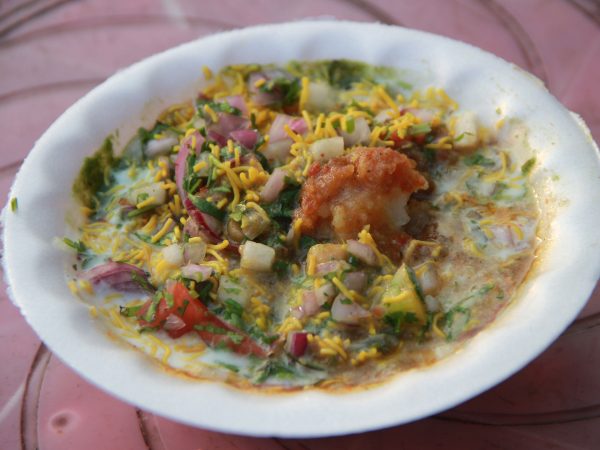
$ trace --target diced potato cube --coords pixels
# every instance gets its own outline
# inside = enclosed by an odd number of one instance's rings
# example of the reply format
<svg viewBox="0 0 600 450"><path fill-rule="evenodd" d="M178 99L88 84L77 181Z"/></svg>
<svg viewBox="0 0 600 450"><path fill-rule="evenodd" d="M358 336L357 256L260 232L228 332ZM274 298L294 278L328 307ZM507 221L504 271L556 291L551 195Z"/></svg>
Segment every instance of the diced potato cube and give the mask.
<svg viewBox="0 0 600 450"><path fill-rule="evenodd" d="M241 259L240 264L243 269L258 271L270 271L275 259L275 250L267 245L251 241L248 241L240 247Z"/></svg>
<svg viewBox="0 0 600 450"><path fill-rule="evenodd" d="M344 151L344 139L340 136L330 138L322 139L315 142L310 145L309 150L313 157L314 161L323 162L327 161L335 157L343 155Z"/></svg>

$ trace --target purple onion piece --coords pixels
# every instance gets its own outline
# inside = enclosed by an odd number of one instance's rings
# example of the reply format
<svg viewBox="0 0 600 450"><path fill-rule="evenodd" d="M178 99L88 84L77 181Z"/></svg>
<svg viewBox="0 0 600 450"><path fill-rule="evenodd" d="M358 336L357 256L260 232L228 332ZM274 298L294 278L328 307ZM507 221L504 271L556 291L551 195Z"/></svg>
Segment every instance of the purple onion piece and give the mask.
<svg viewBox="0 0 600 450"><path fill-rule="evenodd" d="M148 280L146 272L139 268L130 264L110 261L99 265L83 273L81 277L96 285L103 283L114 289L124 291L152 291L153 289Z"/></svg>

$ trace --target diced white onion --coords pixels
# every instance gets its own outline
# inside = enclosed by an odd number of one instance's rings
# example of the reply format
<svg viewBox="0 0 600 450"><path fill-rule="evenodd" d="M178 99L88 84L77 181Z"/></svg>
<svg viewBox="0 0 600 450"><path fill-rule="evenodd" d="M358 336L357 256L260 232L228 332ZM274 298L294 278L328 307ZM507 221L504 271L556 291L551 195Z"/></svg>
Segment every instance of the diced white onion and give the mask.
<svg viewBox="0 0 600 450"><path fill-rule="evenodd" d="M439 280L437 274L435 270L431 264L427 264L424 270L420 271L421 273L417 275L418 280L422 290L424 294L432 294L436 292L439 286Z"/></svg>
<svg viewBox="0 0 600 450"><path fill-rule="evenodd" d="M336 101L336 97L334 89L329 84L322 82L310 82L308 86L308 97L305 104L305 110L312 112L322 112L329 111L335 107Z"/></svg>
<svg viewBox="0 0 600 450"><path fill-rule="evenodd" d="M132 203L136 203L139 196L145 194L149 198L154 197L155 201L152 203L156 205L161 205L165 203L167 199L166 190L158 183L153 183L148 185L134 190L131 194L131 199Z"/></svg>
<svg viewBox="0 0 600 450"><path fill-rule="evenodd" d="M351 147L355 145L363 145L368 143L370 139L370 135L371 131L368 124L367 120L362 117L354 119L354 130L350 133L346 132L342 130L341 135L343 138L345 147Z"/></svg>
<svg viewBox="0 0 600 450"><path fill-rule="evenodd" d="M162 256L165 261L170 264L176 266L181 266L184 261L183 253L183 249L181 245L177 244L172 244L162 249Z"/></svg>
<svg viewBox="0 0 600 450"><path fill-rule="evenodd" d="M206 254L207 244L203 242L195 242L191 243L187 242L184 247L184 256L186 261L192 263L198 263L203 261Z"/></svg>
<svg viewBox="0 0 600 450"><path fill-rule="evenodd" d="M332 283L327 282L315 290L316 300L320 307L321 306L333 300L336 290Z"/></svg>
<svg viewBox="0 0 600 450"><path fill-rule="evenodd" d="M285 186L285 180L286 174L285 170L280 168L276 168L269 177L260 194L261 200L267 203L273 202L278 196Z"/></svg>
<svg viewBox="0 0 600 450"><path fill-rule="evenodd" d="M284 139L276 142L269 142L265 148L262 152L269 161L273 161L283 163L288 156L289 156L292 143L292 139Z"/></svg>
<svg viewBox="0 0 600 450"><path fill-rule="evenodd" d="M348 324L358 324L360 320L370 316L369 312L357 304L348 300L340 293L334 300L331 310L332 319L338 322Z"/></svg>
<svg viewBox="0 0 600 450"><path fill-rule="evenodd" d="M367 282L367 275L363 272L350 272L346 274L343 283L348 289L360 292L366 288Z"/></svg>
<svg viewBox="0 0 600 450"><path fill-rule="evenodd" d="M145 150L145 153L148 158L153 158L157 156L169 153L172 147L178 143L177 138L171 136L160 139L153 139L147 142Z"/></svg>
<svg viewBox="0 0 600 450"><path fill-rule="evenodd" d="M212 268L208 266L204 266L193 264L189 264L182 267L181 272L183 277L199 282L206 281L211 276L213 272Z"/></svg>
<svg viewBox="0 0 600 450"><path fill-rule="evenodd" d="M391 109L385 109L378 113L374 118L374 122L379 123L384 123L392 119L393 110Z"/></svg>
<svg viewBox="0 0 600 450"><path fill-rule="evenodd" d="M365 244L355 240L347 240L347 249L349 253L363 262L368 265L373 266L378 265L378 259L373 249L369 246Z"/></svg>
<svg viewBox="0 0 600 450"><path fill-rule="evenodd" d="M434 297L430 295L426 295L425 298L425 303L426 307L429 312L434 313L438 312L441 310L441 306L438 300L434 298Z"/></svg>
<svg viewBox="0 0 600 450"><path fill-rule="evenodd" d="M185 327L186 325L184 321L178 316L174 314L169 314L166 319L164 324L163 327L166 331L176 331L181 329Z"/></svg>

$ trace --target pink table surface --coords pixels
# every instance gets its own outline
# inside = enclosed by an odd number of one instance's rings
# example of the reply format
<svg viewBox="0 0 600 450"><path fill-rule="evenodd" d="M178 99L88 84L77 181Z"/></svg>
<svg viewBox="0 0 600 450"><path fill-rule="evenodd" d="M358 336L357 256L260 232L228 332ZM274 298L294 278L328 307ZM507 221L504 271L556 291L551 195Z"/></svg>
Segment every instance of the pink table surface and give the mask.
<svg viewBox="0 0 600 450"><path fill-rule="evenodd" d="M0 198L5 198L17 170L38 136L74 101L122 67L154 53L210 33L249 25L321 17L383 22L417 28L466 41L497 54L537 75L567 107L583 116L598 141L600 135L600 5L592 0L432 0L410 1L361 0L249 1L219 0L134 0L130 1L6 0L0 2ZM356 435L321 439L262 439L223 434L185 426L136 409L91 386L49 352L11 304L2 285L0 299L0 449L216 449L241 449L500 448L521 449L555 448L582 449L600 448L600 291L598 287L576 322L549 348L522 371L486 393L442 414L403 426Z"/></svg>

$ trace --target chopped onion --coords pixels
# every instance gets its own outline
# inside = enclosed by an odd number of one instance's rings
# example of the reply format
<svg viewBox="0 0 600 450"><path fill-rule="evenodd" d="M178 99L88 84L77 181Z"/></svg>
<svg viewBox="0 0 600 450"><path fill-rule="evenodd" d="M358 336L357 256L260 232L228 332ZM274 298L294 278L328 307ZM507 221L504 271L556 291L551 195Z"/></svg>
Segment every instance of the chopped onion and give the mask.
<svg viewBox="0 0 600 450"><path fill-rule="evenodd" d="M182 276L189 279L195 280L196 282L200 282L208 280L214 271L211 267L193 264L189 264L182 267L181 270Z"/></svg>
<svg viewBox="0 0 600 450"><path fill-rule="evenodd" d="M334 296L335 296L336 290L332 283L327 282L320 287L315 289L315 294L318 305L321 306L333 300Z"/></svg>
<svg viewBox="0 0 600 450"><path fill-rule="evenodd" d="M149 198L154 197L153 205L161 205L165 203L167 199L166 190L158 183L154 183L138 188L131 192L131 197L130 199L133 204L137 203L137 200L140 195L145 195Z"/></svg>
<svg viewBox="0 0 600 450"><path fill-rule="evenodd" d="M285 130L285 124L295 133L301 135L307 132L308 128L304 118L295 117L284 114L277 114L269 130L269 142L273 143L282 140L291 140L291 139Z"/></svg>
<svg viewBox="0 0 600 450"><path fill-rule="evenodd" d="M261 200L267 203L273 202L279 195L285 186L285 180L286 174L285 170L280 168L276 168L269 177L267 182L264 186L260 194Z"/></svg>
<svg viewBox="0 0 600 450"><path fill-rule="evenodd" d="M161 253L164 260L171 265L178 266L182 265L184 261L183 248L180 244L173 244L163 248Z"/></svg>
<svg viewBox="0 0 600 450"><path fill-rule="evenodd" d="M270 141L262 151L263 155L271 162L276 162L283 163L288 156L289 156L292 143L292 139L284 139L274 142Z"/></svg>
<svg viewBox="0 0 600 450"><path fill-rule="evenodd" d="M344 151L344 139L339 136L335 137L318 140L309 146L309 150L312 155L314 160L318 162L326 162L335 157L343 155Z"/></svg>
<svg viewBox="0 0 600 450"><path fill-rule="evenodd" d="M313 315L319 311L320 306L317 300L315 292L312 290L304 291L302 299L302 304L301 308L304 316L309 317Z"/></svg>
<svg viewBox="0 0 600 450"><path fill-rule="evenodd" d="M346 261L338 260L333 260L335 261L330 261L318 264L317 263L316 270L316 274L321 276L325 275L329 273L342 271L348 269L349 265Z"/></svg>
<svg viewBox="0 0 600 450"><path fill-rule="evenodd" d="M430 295L426 295L424 301L425 299L425 304L428 311L429 312L435 313L440 311L441 310L441 306L439 301L432 296Z"/></svg>
<svg viewBox="0 0 600 450"><path fill-rule="evenodd" d="M164 324L163 327L166 331L176 331L181 329L185 327L186 323L178 316L174 314L169 314L166 319Z"/></svg>
<svg viewBox="0 0 600 450"><path fill-rule="evenodd" d="M250 122L247 118L227 113L220 112L217 113L218 121L207 126L207 133L210 138L216 141L221 145L225 145L230 137L231 133L238 130L245 130L250 128Z"/></svg>
<svg viewBox="0 0 600 450"><path fill-rule="evenodd" d="M437 290L439 286L439 280L436 272L434 268L431 264L428 264L421 270L416 271L417 275L418 281L424 294L434 294Z"/></svg>
<svg viewBox="0 0 600 450"><path fill-rule="evenodd" d="M391 109L387 109L383 110L377 114L374 118L374 122L377 123L384 123L390 120L391 120L394 110Z"/></svg>
<svg viewBox="0 0 600 450"><path fill-rule="evenodd" d="M423 108L406 108L406 112L410 113L421 120L422 123L431 123L435 117L436 113L433 109Z"/></svg>
<svg viewBox="0 0 600 450"><path fill-rule="evenodd" d="M306 101L305 107L308 111L315 112L323 112L332 110L336 104L336 95L335 91L328 83L322 82L310 82L308 88L308 97Z"/></svg>
<svg viewBox="0 0 600 450"><path fill-rule="evenodd" d="M306 332L290 332L287 337L286 342L286 349L289 354L297 358L302 356L306 352L308 341Z"/></svg>
<svg viewBox="0 0 600 450"><path fill-rule="evenodd" d="M366 273L362 272L350 272L346 274L343 283L348 289L360 292L366 288L367 284L367 277Z"/></svg>
<svg viewBox="0 0 600 450"><path fill-rule="evenodd" d="M188 212L189 216L188 220L194 220L197 226L203 230L205 230L212 241L219 241L220 239L219 235L222 228L222 223L215 218L198 210L190 200L186 197L183 202L185 208Z"/></svg>
<svg viewBox="0 0 600 450"><path fill-rule="evenodd" d="M103 283L115 289L123 291L133 291L148 290L150 286L145 272L141 269L135 266L129 264L110 261L99 265L83 273L82 277L95 285ZM143 281L141 285L139 281Z"/></svg>
<svg viewBox="0 0 600 450"><path fill-rule="evenodd" d="M260 80L270 81L271 76L279 76L273 71L268 71L266 72L253 72L248 78L248 88L253 103L259 106L264 106L273 104L279 102L281 99L281 94L276 92L265 92L255 85Z"/></svg>
<svg viewBox="0 0 600 450"><path fill-rule="evenodd" d="M368 265L373 266L378 265L378 260L377 256L374 251L370 246L355 240L347 240L347 251L352 255L357 258L361 261Z"/></svg>
<svg viewBox="0 0 600 450"><path fill-rule="evenodd" d="M331 310L332 319L337 322L354 325L359 323L360 320L370 316L370 312L366 310L357 304L347 299L340 293L334 300Z"/></svg>
<svg viewBox="0 0 600 450"><path fill-rule="evenodd" d="M240 95L235 95L233 96L228 96L217 100L217 103L221 103L226 102L231 106L239 110L243 116L247 116L248 112L248 109L245 102L243 97Z"/></svg>
<svg viewBox="0 0 600 450"><path fill-rule="evenodd" d="M342 130L341 135L343 138L345 147L351 147L355 145L364 145L368 143L370 139L370 135L371 131L367 121L364 117L354 118L354 130L350 133L346 132Z"/></svg>
<svg viewBox="0 0 600 450"><path fill-rule="evenodd" d="M240 246L239 250L241 255L240 266L244 269L259 271L270 271L275 259L275 250L267 245L251 241L247 241L244 245Z"/></svg>
<svg viewBox="0 0 600 450"><path fill-rule="evenodd" d="M160 139L153 139L147 142L145 150L145 155L149 158L153 158L159 155L166 154L170 151L172 147L178 143L178 139L174 137L171 136Z"/></svg>
<svg viewBox="0 0 600 450"><path fill-rule="evenodd" d="M203 261L205 257L206 253L207 245L205 242L197 242L189 243L189 242L184 245L184 257L185 261L192 263L198 263Z"/></svg>
<svg viewBox="0 0 600 450"><path fill-rule="evenodd" d="M231 138L237 142L242 146L249 150L253 149L258 141L259 133L255 130L248 130L242 129L244 130L235 130L230 133Z"/></svg>

